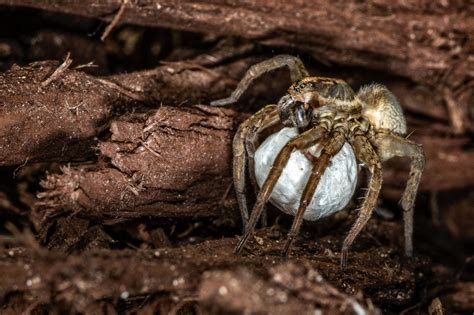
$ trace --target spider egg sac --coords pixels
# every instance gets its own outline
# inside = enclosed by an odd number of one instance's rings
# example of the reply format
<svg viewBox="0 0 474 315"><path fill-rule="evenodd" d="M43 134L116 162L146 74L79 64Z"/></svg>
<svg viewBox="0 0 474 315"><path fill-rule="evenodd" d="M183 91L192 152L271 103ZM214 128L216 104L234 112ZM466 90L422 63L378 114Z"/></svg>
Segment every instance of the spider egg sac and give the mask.
<svg viewBox="0 0 474 315"><path fill-rule="evenodd" d="M357 163L351 146L346 142L341 150L333 157L321 178L314 195L304 214L303 219L313 221L330 215L343 209L349 202L355 191L357 179ZM312 164L302 152L295 150L291 155L289 160L274 188L270 198L270 202L284 212L294 216L299 206L301 196L312 170ZM255 153L255 173L258 185L261 187L267 176L277 155L288 141L298 135L297 128L284 128L278 132L271 135L259 146ZM315 145L306 150L316 157L320 156L321 150L320 145Z"/></svg>

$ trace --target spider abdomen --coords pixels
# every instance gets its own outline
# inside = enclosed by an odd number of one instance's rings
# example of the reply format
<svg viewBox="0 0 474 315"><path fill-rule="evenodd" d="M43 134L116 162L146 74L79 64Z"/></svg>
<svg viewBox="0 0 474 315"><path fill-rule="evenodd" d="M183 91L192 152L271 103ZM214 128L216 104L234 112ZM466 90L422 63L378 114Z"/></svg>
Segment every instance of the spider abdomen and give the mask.
<svg viewBox="0 0 474 315"><path fill-rule="evenodd" d="M310 203L307 207L303 219L313 221L330 215L343 209L349 202L356 188L357 176L357 163L354 154L350 145L346 143L337 155L333 157L330 164L324 173ZM311 172L312 164L300 151L294 151L275 186L270 198L271 203L287 214L294 215L298 208L302 193ZM288 141L298 135L297 128L285 128L280 131L268 137L259 147L255 153L255 173L258 185L262 186L278 153ZM320 153L316 145L309 149L312 155L317 157Z"/></svg>
<svg viewBox="0 0 474 315"><path fill-rule="evenodd" d="M391 132L401 135L405 135L407 131L406 122L401 106L396 98L385 86L378 84L371 84L361 88L357 94L357 97L362 104L362 115L367 118L377 131L381 131L383 130Z"/></svg>

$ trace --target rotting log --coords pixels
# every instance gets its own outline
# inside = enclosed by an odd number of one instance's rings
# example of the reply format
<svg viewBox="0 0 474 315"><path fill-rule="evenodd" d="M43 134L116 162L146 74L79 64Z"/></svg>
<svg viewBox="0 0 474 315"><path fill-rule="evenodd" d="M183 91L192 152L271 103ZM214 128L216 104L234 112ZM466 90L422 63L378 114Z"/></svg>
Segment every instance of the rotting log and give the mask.
<svg viewBox="0 0 474 315"><path fill-rule="evenodd" d="M228 69L209 69L177 63L167 64L152 70L106 77L94 77L79 71L68 69L68 64L64 63L60 65L56 62L36 62L24 67L14 65L9 71L0 74L0 166L17 165L40 161L79 161L93 157L98 135L108 128L112 118L141 106L153 106L158 107L161 102L180 104L191 101L196 102L207 100L211 97L224 96L224 92L230 87L233 81L227 77Z"/></svg>
<svg viewBox="0 0 474 315"><path fill-rule="evenodd" d="M423 1L419 2L393 1L362 2L354 0L337 3L321 1L285 1L281 0L261 1L217 1L213 0L185 1L160 0L134 1L112 0L103 1L87 0L79 2L71 0L0 0L0 4L24 6L103 19L110 21L120 12L118 23L127 23L150 26L170 27L183 30L244 37L268 45L291 48L295 47L310 54L322 63L355 66L381 70L408 78L441 96L445 104L453 129L457 134L473 128L474 113L470 106L474 101L474 74L473 43L474 25L471 19L474 9L460 1Z"/></svg>
<svg viewBox="0 0 474 315"><path fill-rule="evenodd" d="M123 116L112 123L110 140L100 141L99 146L99 164L63 168L63 174L51 174L42 184L45 190L41 194L40 210L46 217L60 213L81 213L90 218L95 218L106 224L151 217L217 217L229 215L222 213L222 200L231 187L232 136L243 116L233 110L200 105L178 108L165 106L142 114L134 114ZM473 152L462 150L468 139L460 139L456 143L433 135L430 128L426 130L420 129L414 140L423 143L428 158L426 171L423 175L420 191L424 192L460 189L474 185L474 175L468 166L473 157ZM387 195L391 199L399 199L408 177L408 161L399 161L386 169L385 187L394 189L397 195Z"/></svg>
<svg viewBox="0 0 474 315"><path fill-rule="evenodd" d="M135 114L122 117L112 123L110 130L112 134L110 140L99 143L100 157L109 161L104 168L97 165L93 170L90 166L76 167L63 167L63 174L51 174L41 184L46 190L39 194L41 201L39 205L46 218L65 212L82 214L89 219L96 219L106 224L141 218L190 218L227 216L231 219L235 215L231 213L221 213L224 209L223 201L231 187L232 183L230 168L232 156L231 146L235 119L237 114L234 110L200 106L188 108L177 108L164 106L157 110L144 114Z"/></svg>
<svg viewBox="0 0 474 315"><path fill-rule="evenodd" d="M45 183L40 217L47 218L50 214L67 213L80 213L105 223L118 222L149 217L222 217L222 198L231 187L230 164L231 139L236 126L243 119L228 109L216 109L200 106L200 115L190 114L189 109L173 109L165 106L158 110L155 119L162 114L169 120L169 128L181 130L183 121L174 121L187 116L193 129L209 119L209 132L214 138L185 129L181 138L165 129L151 129L144 133L146 122L163 100L176 106L188 101L187 106L196 100L215 98L228 92L234 81L252 62L244 59L207 70L198 64L183 62L166 64L156 69L101 78L93 77L78 71L66 69L53 80L48 80L59 67L59 63L41 62L25 67L14 66L10 71L0 76L3 96L2 119L0 143L1 165L17 165L37 161L65 161L90 160L83 167L64 168L64 174L51 175ZM469 148L469 137L446 138L450 128L441 122L411 121L409 130L416 130L412 139L423 144L427 155L427 167L419 190L424 192L456 190L474 186L472 170L470 166L474 153ZM401 81L394 81L390 86L398 88L402 104L411 104L408 108L412 112L419 108L422 114L441 119L442 109L416 107L416 100L425 98L427 91L411 89ZM393 200L398 199L406 181L408 170L397 163L385 169L385 198ZM142 146L143 153L133 151L145 140L152 140L161 136L162 143ZM227 117L227 126L214 125L213 119L221 114ZM110 128L112 139L99 141L98 135ZM267 83L261 82L253 94L268 91ZM89 164L94 160L97 146L101 156L98 163ZM190 181L183 177L183 169L191 170ZM137 115L126 115L136 109L144 113ZM196 162L196 155L211 157ZM156 163L164 152L168 156L160 163ZM203 163L215 163L216 167L203 167ZM153 138L144 137L152 130ZM277 79L272 85L285 83ZM21 88L15 91L13 85ZM220 148L219 155L214 150Z"/></svg>
<svg viewBox="0 0 474 315"><path fill-rule="evenodd" d="M191 61L167 63L154 69L105 77L95 77L73 69L63 68L54 80L49 80L53 74L60 67L59 63L51 61L37 62L24 67L14 66L7 72L0 74L0 166L25 164L40 161L59 161L66 162L87 160L94 156L94 148L98 141L97 137L108 128L113 119L127 112L142 109L159 107L162 103L177 106L189 105L208 101L228 95L244 71L258 59L254 58L244 58L214 67L203 55ZM411 87L405 80L388 80L387 85L399 98L401 103L409 112L424 115L440 122L446 122L446 113L437 94L430 97L431 92L419 86ZM281 73L281 80L259 80L250 94L253 99L268 99L271 95L275 102L279 94L284 92L287 77L286 73ZM358 72L347 74L347 80L355 84L365 83ZM433 123L434 127L441 133L449 134L451 129L442 123ZM243 103L238 107L258 108L267 103L262 101L259 107L258 102ZM214 59L222 60L218 53L209 55ZM232 54L241 48L237 48L228 53Z"/></svg>

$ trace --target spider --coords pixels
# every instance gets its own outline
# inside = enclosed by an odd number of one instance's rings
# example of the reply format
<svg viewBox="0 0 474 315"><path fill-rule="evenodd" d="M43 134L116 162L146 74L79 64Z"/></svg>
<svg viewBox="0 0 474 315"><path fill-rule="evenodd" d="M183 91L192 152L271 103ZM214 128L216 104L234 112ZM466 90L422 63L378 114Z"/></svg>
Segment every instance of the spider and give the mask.
<svg viewBox="0 0 474 315"><path fill-rule="evenodd" d="M313 196L320 179L333 156L347 143L352 147L357 160L365 165L368 172L368 187L356 220L343 242L340 261L341 267L345 267L347 263L348 250L371 216L382 185L382 162L396 156L411 158L411 164L409 178L400 202L403 210L405 255L412 256L413 250L413 214L414 202L425 163L424 153L421 145L406 139L406 121L402 110L396 98L384 85L372 84L362 87L356 94L344 80L332 78L310 76L300 58L288 55L279 55L250 67L230 97L212 102L212 106L223 106L237 102L241 96L253 81L265 73L281 67L288 67L292 83L287 92L276 104L266 106L242 123L234 137L233 146L233 175L236 194L244 226L244 233L234 251L239 255L252 234L276 183L293 150L304 150L318 143L323 148L319 157L310 159L313 167L302 196L282 254L287 256L299 231L305 211ZM251 183L256 188L254 168L254 155L257 138L265 129L279 124L288 127L298 127L298 134L288 142L278 154L267 177L258 193L254 207L249 218L245 188L245 171L248 164Z"/></svg>

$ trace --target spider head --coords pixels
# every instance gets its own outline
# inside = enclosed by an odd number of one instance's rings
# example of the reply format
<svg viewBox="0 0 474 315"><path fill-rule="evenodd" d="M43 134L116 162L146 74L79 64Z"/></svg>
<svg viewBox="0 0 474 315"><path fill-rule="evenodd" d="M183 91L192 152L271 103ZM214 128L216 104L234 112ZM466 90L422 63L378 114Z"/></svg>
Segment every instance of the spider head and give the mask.
<svg viewBox="0 0 474 315"><path fill-rule="evenodd" d="M313 115L313 111L321 107L327 107L339 110L349 110L358 105L355 101L355 94L351 87L343 80L323 77L307 77L291 85L287 94L281 98L278 104L280 113L280 118L284 126L304 128L309 124Z"/></svg>

